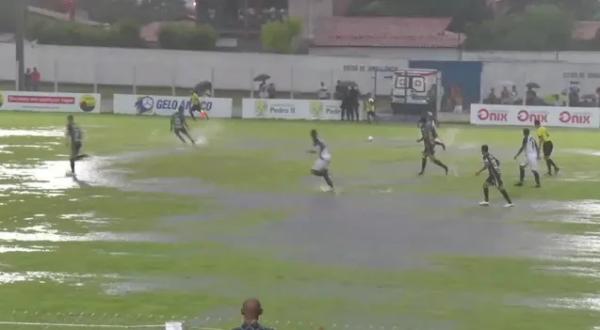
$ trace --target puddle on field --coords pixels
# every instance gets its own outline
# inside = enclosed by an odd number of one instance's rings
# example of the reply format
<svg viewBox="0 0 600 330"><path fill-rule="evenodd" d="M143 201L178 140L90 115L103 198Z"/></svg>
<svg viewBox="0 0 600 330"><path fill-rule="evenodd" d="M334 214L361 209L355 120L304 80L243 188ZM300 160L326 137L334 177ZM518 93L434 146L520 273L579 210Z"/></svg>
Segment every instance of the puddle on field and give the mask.
<svg viewBox="0 0 600 330"><path fill-rule="evenodd" d="M600 200L580 200L582 201L559 202L554 201L537 203L533 204L533 209L538 213L546 214L549 221L555 222L566 223L589 224L600 224Z"/></svg>
<svg viewBox="0 0 600 330"><path fill-rule="evenodd" d="M58 129L55 127L37 127L39 128L25 130L21 129L0 129L0 138L5 137L64 137L65 133L64 130Z"/></svg>
<svg viewBox="0 0 600 330"><path fill-rule="evenodd" d="M563 151L570 153L579 154L577 155L593 156L600 157L600 150L592 149L566 149Z"/></svg>
<svg viewBox="0 0 600 330"><path fill-rule="evenodd" d="M541 268L542 271L553 273L566 273L578 277L584 277L591 278L600 279L600 269L595 268L591 267L577 266L550 266Z"/></svg>
<svg viewBox="0 0 600 330"><path fill-rule="evenodd" d="M78 274L54 272L42 272L32 271L30 272L0 272L0 284L11 284L23 282L49 283L70 284L77 286L83 285L82 281L94 279L119 279L118 275L114 274L101 275L95 274Z"/></svg>
<svg viewBox="0 0 600 330"><path fill-rule="evenodd" d="M39 252L50 252L54 250L48 247L36 246L27 247L13 246L0 245L0 254L5 253L24 252L28 253Z"/></svg>
<svg viewBox="0 0 600 330"><path fill-rule="evenodd" d="M0 231L0 241L11 242L85 242L94 241L113 242L117 241L140 242L169 242L173 240L161 235L146 233L125 233L103 232L92 232L85 234L74 234L63 232L50 228L48 224L41 224L33 226L21 228L17 231Z"/></svg>
<svg viewBox="0 0 600 330"><path fill-rule="evenodd" d="M109 223L111 219L98 217L94 212L85 212L87 213L71 214L63 214L58 218L65 220L71 220L75 222L88 225L99 226L105 225Z"/></svg>

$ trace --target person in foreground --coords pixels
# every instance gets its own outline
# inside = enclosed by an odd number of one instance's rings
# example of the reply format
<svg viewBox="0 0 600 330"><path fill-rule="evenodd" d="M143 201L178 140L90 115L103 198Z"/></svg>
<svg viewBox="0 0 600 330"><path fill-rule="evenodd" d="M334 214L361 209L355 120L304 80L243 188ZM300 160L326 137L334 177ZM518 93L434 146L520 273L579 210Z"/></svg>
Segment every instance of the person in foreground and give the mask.
<svg viewBox="0 0 600 330"><path fill-rule="evenodd" d="M435 134L433 130L431 125L427 125L427 121L424 116L419 122L419 126L421 133L421 138L416 141L424 143L424 150L422 156L421 170L418 174L420 177L424 174L428 158L435 164L439 166L444 169L446 175L448 175L448 167L435 157Z"/></svg>
<svg viewBox="0 0 600 330"><path fill-rule="evenodd" d="M311 172L314 176L323 177L325 181L329 187L330 191L334 192L335 190L334 185L330 177L329 172L329 167L331 160L331 155L324 141L319 138L317 131L314 128L310 133L312 139L313 149L309 152L313 153L317 153L318 157L313 166Z"/></svg>
<svg viewBox="0 0 600 330"><path fill-rule="evenodd" d="M84 154L80 154L82 147L83 134L81 130L75 122L73 115L69 115L67 118L66 134L67 140L67 144L70 145L70 168L72 172L68 173L74 177L76 176L75 167L75 162L82 159L89 157L89 155Z"/></svg>
<svg viewBox="0 0 600 330"><path fill-rule="evenodd" d="M481 147L481 151L483 158L483 166L480 170L475 173L478 177L483 171L488 170L488 177L485 181L483 185L483 189L484 199L480 204L482 206L489 206L489 187L492 186L497 188L505 199L507 203L505 207L509 208L514 206L508 194L503 185L503 182L501 178L500 161L490 153L488 145L484 145Z"/></svg>
<svg viewBox="0 0 600 330"><path fill-rule="evenodd" d="M244 302L241 309L241 313L243 317L243 324L239 327L232 330L271 330L273 329L262 326L259 322L260 316L262 315L263 311L261 304L259 300L254 298L244 300Z"/></svg>
<svg viewBox="0 0 600 330"><path fill-rule="evenodd" d="M521 146L518 152L514 157L515 161L524 151L525 155L525 159L521 162L519 169L520 169L520 179L516 186L523 186L525 174L525 170L528 166L530 168L534 176L536 185L535 184L536 189L541 187L540 178L538 171L538 161L540 158L540 152L539 147L536 141L530 134L530 130L526 127L523 131L523 138Z"/></svg>
<svg viewBox="0 0 600 330"><path fill-rule="evenodd" d="M184 108L183 103L179 108L177 112L174 113L171 118L170 127L171 132L174 132L177 137L184 143L187 143L185 139L183 138L182 134L186 136L194 146L195 142L188 132L188 127L185 119Z"/></svg>
<svg viewBox="0 0 600 330"><path fill-rule="evenodd" d="M558 175L560 169L556 164L551 158L554 148L553 143L550 138L550 135L547 128L543 126L541 126L541 122L539 120L535 120L534 124L536 129L536 134L538 138L539 144L542 149L543 153L547 166L548 170L547 175L552 176L553 174L552 169L554 169L554 174Z"/></svg>

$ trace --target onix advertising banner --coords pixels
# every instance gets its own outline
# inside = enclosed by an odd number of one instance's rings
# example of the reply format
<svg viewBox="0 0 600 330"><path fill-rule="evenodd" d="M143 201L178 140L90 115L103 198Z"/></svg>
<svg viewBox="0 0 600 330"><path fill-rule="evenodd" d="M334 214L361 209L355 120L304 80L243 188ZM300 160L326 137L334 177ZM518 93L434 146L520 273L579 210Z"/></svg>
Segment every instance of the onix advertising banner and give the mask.
<svg viewBox="0 0 600 330"><path fill-rule="evenodd" d="M163 96L151 95L135 95L115 94L113 101L113 109L115 114L144 115L149 115L170 116L178 110L179 106L183 104L186 115L189 115L189 110L191 106L190 97ZM232 99L222 98L206 98L202 98L201 108L209 113L209 117L218 118L232 118Z"/></svg>
<svg viewBox="0 0 600 330"><path fill-rule="evenodd" d="M600 109L596 108L575 108L571 107L537 106L501 105L473 104L471 108L470 120L471 124L480 125L499 125L522 126L532 126L536 119L546 126L555 127L590 128L600 128Z"/></svg>
<svg viewBox="0 0 600 330"><path fill-rule="evenodd" d="M25 111L52 112L67 112L100 113L101 99L100 94L86 93L52 93L32 92L0 91L0 110Z"/></svg>
<svg viewBox="0 0 600 330"><path fill-rule="evenodd" d="M281 99L243 99L242 117L245 119L277 119L300 120L341 120L341 101L333 100L303 100Z"/></svg>

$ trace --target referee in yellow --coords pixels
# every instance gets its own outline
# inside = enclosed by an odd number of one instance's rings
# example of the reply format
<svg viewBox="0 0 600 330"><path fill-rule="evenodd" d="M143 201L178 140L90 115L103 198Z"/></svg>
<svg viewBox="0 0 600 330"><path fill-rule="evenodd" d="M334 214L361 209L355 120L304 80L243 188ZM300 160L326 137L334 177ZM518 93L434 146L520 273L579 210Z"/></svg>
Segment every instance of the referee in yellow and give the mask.
<svg viewBox="0 0 600 330"><path fill-rule="evenodd" d="M550 138L550 135L547 128L541 125L540 120L535 120L534 124L536 129L536 134L539 140L539 145L542 149L547 166L548 170L548 175L552 176L552 170L554 167L554 172L557 176L560 170L556 164L551 158L553 150L553 144Z"/></svg>

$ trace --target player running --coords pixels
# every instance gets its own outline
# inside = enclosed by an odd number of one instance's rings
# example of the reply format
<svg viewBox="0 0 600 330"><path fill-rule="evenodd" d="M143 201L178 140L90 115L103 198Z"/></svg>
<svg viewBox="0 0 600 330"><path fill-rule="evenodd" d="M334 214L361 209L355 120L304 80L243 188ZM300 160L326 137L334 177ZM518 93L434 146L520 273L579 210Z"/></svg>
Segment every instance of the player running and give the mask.
<svg viewBox="0 0 600 330"><path fill-rule="evenodd" d="M481 148L483 159L483 166L480 170L476 172L476 176L479 176L483 171L488 170L488 178L484 181L483 187L484 201L480 202L479 205L484 206L489 206L489 187L492 186L497 188L505 199L507 203L505 207L509 208L514 206L508 194L503 185L503 182L501 178L500 161L489 152L489 148L487 145L483 145Z"/></svg>
<svg viewBox="0 0 600 330"><path fill-rule="evenodd" d="M548 170L547 174L552 177L552 168L554 168L554 172L557 176L560 170L556 164L551 158L553 150L553 144L550 138L550 135L547 128L541 125L540 120L535 120L534 124L536 129L536 134L538 138L539 144L542 148L543 153L547 166Z"/></svg>
<svg viewBox="0 0 600 330"><path fill-rule="evenodd" d="M422 159L421 170L418 174L419 176L423 176L427 163L428 158L435 164L441 167L445 170L446 175L448 175L448 167L440 161L435 157L435 137L434 126L427 124L427 120L423 117L419 122L419 126L421 133L421 138L416 141L424 143L424 150L422 154Z"/></svg>
<svg viewBox="0 0 600 330"><path fill-rule="evenodd" d="M195 146L195 142L188 132L188 126L185 119L184 110L185 108L183 102L179 107L178 111L171 116L170 128L171 132L174 132L177 137L184 143L187 143L181 134L185 135L190 141Z"/></svg>
<svg viewBox="0 0 600 330"><path fill-rule="evenodd" d="M65 133L67 140L67 144L70 145L70 167L71 171L70 174L74 177L76 176L75 167L75 162L82 159L89 157L88 155L84 154L80 154L82 147L83 134L81 130L75 122L73 115L68 115L67 120L66 133Z"/></svg>
<svg viewBox="0 0 600 330"><path fill-rule="evenodd" d="M516 160L521 153L525 152L525 156L524 160L520 163L520 180L515 186L523 186L525 174L525 170L528 166L530 168L534 176L536 184L536 188L541 187L540 180L540 176L538 172L538 161L540 158L540 152L539 147L536 141L530 134L530 130L526 127L523 131L523 135L524 137L522 142L521 147L517 153L514 158Z"/></svg>
<svg viewBox="0 0 600 330"><path fill-rule="evenodd" d="M329 166L331 162L331 155L324 141L319 138L317 131L314 128L310 133L312 139L313 149L309 152L313 153L317 153L318 157L313 166L311 172L314 176L323 177L332 192L336 191L335 190L334 185L330 177L329 172Z"/></svg>
<svg viewBox="0 0 600 330"><path fill-rule="evenodd" d="M436 121L432 113L428 111L426 119L426 124L431 131L434 139L434 144L437 145L441 146L444 151L446 150L446 146L439 137L438 133L437 132L437 126Z"/></svg>

